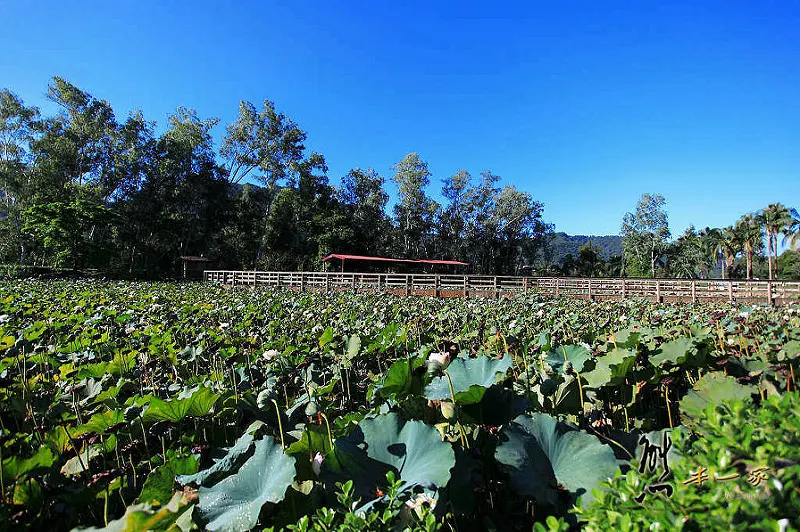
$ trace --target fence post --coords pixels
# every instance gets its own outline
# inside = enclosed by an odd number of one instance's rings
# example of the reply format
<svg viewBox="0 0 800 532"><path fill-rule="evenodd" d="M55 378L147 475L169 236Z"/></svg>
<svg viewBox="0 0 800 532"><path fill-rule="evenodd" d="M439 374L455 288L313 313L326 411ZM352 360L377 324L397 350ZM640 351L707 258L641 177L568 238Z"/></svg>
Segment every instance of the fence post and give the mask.
<svg viewBox="0 0 800 532"><path fill-rule="evenodd" d="M468 279L467 275L463 275L463 295L464 297L468 297L469 290L468 289Z"/></svg>
<svg viewBox="0 0 800 532"><path fill-rule="evenodd" d="M733 293L733 281L731 280L729 280L729 300L732 304L734 300Z"/></svg>
<svg viewBox="0 0 800 532"><path fill-rule="evenodd" d="M559 295L559 288L560 278L556 278L555 281L556 281L555 286L555 296L558 297Z"/></svg>
<svg viewBox="0 0 800 532"><path fill-rule="evenodd" d="M436 297L440 297L440 279L439 275L435 275L434 278L434 296Z"/></svg>
<svg viewBox="0 0 800 532"><path fill-rule="evenodd" d="M772 281L770 280L771 281L767 281L767 289L768 305L770 306L774 306Z"/></svg>
<svg viewBox="0 0 800 532"><path fill-rule="evenodd" d="M528 290L528 284L529 280L528 277L523 277L523 293L526 293Z"/></svg>
<svg viewBox="0 0 800 532"><path fill-rule="evenodd" d="M411 276L410 274L406 274L406 280L405 295L410 297L411 293Z"/></svg>
<svg viewBox="0 0 800 532"><path fill-rule="evenodd" d="M660 280L656 279L656 301L657 303L661 303L661 289Z"/></svg>
<svg viewBox="0 0 800 532"><path fill-rule="evenodd" d="M330 273L325 273L325 289L326 293L329 293L330 291Z"/></svg>
<svg viewBox="0 0 800 532"><path fill-rule="evenodd" d="M696 280L692 278L691 292L692 300L693 304L697 302L696 291Z"/></svg>
<svg viewBox="0 0 800 532"><path fill-rule="evenodd" d="M588 297L589 301L592 301L593 298L592 293L592 280L593 279L589 278L588 283Z"/></svg>
<svg viewBox="0 0 800 532"><path fill-rule="evenodd" d="M621 279L622 283L622 299L626 299L626 279L624 278Z"/></svg>

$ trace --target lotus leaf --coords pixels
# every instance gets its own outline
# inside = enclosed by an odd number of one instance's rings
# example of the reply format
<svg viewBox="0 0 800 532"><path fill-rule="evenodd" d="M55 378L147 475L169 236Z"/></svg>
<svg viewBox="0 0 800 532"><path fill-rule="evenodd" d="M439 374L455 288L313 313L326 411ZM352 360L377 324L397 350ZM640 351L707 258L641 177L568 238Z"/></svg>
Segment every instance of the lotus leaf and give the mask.
<svg viewBox="0 0 800 532"><path fill-rule="evenodd" d="M565 366L565 362L570 362L575 370L579 372L583 372L585 363L592 358L589 350L582 345L566 345L549 350L546 355L545 362L556 371L561 371Z"/></svg>
<svg viewBox="0 0 800 532"><path fill-rule="evenodd" d="M539 503L551 506L559 506L560 493L568 494L572 503L578 496L585 507L593 498L592 489L598 488L601 482L613 477L618 468L617 461L611 448L601 442L594 436L585 432L569 428L547 414L536 413L531 415L520 415L502 432L505 440L498 445L495 455L497 461L512 468L510 479L512 487L524 495L531 497ZM558 486L563 486L564 492Z"/></svg>
<svg viewBox="0 0 800 532"><path fill-rule="evenodd" d="M283 452L281 445L269 436L254 443L254 453L239 469L237 473L229 476L210 487L201 487L199 491L198 514L207 522L206 529L211 531L238 532L248 531L256 525L262 507L266 502L278 503L284 498L287 488L292 484L295 474L294 460Z"/></svg>
<svg viewBox="0 0 800 532"><path fill-rule="evenodd" d="M456 401L463 404L470 404L479 402L487 389L503 378L512 364L511 358L507 355L501 359L492 359L482 356L472 359L458 358L452 361L446 370L451 379ZM435 377L424 390L425 398L437 400L446 400L451 398L447 376Z"/></svg>
<svg viewBox="0 0 800 532"><path fill-rule="evenodd" d="M713 372L702 376L688 392L680 402L680 411L689 418L698 417L705 409L707 405L719 403L722 401L736 399L745 401L750 400L752 394L757 391L755 387L741 384L733 377L727 376L720 372Z"/></svg>

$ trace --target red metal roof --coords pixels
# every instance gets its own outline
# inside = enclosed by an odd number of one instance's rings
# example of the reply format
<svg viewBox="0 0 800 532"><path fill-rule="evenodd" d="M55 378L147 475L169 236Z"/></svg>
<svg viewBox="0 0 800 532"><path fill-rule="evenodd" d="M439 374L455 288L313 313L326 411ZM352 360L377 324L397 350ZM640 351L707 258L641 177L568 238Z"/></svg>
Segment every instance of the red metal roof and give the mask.
<svg viewBox="0 0 800 532"><path fill-rule="evenodd" d="M458 261L446 260L411 259L406 259L353 255L343 254L332 254L323 258L322 261L328 261L332 259L347 260L379 261L388 262L410 263L423 264L452 265L468 265L468 263Z"/></svg>

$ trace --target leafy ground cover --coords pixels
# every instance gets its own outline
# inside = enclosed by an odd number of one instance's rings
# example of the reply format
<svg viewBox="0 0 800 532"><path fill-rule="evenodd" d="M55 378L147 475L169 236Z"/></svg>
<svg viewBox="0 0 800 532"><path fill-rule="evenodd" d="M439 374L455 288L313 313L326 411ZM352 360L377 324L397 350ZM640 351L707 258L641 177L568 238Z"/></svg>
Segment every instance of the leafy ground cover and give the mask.
<svg viewBox="0 0 800 532"><path fill-rule="evenodd" d="M345 293L317 294L203 285L30 280L0 283L0 521L10 528L153 530L432 530L629 529L713 526L789 529L798 525L797 358L800 354L800 317L797 306L774 308L723 304L669 305L643 301L591 302L526 295L507 299L441 299Z"/></svg>

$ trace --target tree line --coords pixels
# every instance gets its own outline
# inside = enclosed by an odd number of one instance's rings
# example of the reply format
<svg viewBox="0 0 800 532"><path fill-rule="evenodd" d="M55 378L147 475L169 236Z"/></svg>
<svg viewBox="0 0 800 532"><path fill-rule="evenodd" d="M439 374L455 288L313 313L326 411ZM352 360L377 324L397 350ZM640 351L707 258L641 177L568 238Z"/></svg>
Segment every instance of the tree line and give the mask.
<svg viewBox="0 0 800 532"><path fill-rule="evenodd" d="M556 242L552 226L543 220L543 204L488 170L475 177L463 169L442 180L442 204L427 195L433 176L419 154L408 153L394 166L391 178L399 190L396 203L390 209L385 177L372 169L352 168L336 187L330 184L325 156L305 149L306 132L266 100L261 108L241 101L236 119L227 125L217 150L211 132L220 120L199 117L195 110L180 107L170 116L162 132L138 110L119 121L111 105L57 76L48 85L47 97L59 110L48 117L7 89L0 90L0 263L20 267L92 269L116 276L158 278L177 274L180 256L203 256L215 259L219 269L318 270L329 253L460 260L469 264L464 273L667 277L800 278L800 259L795 251L778 254L779 242L796 250L800 225L797 211L777 203L743 217L728 228L689 229L672 242L663 196L646 194L622 221L622 253L605 260L591 240L557 266L551 259Z"/></svg>
<svg viewBox="0 0 800 532"><path fill-rule="evenodd" d="M477 178L462 170L443 180L444 205L432 200L426 191L432 177L427 165L416 153L408 153L395 165L393 179L399 190L398 201L389 212L385 178L374 170L354 168L341 178L341 187L330 185L325 157L305 149L306 134L292 119L277 111L272 101L265 101L261 110L249 102L241 102L236 120L226 126L219 150L215 149L211 131L220 121L200 118L195 110L180 107L169 117L164 133L156 134L156 124L137 111L120 121L107 101L95 97L58 76L49 83L47 98L57 105L58 113L47 117L6 88L0 93L0 262L25 266L92 269L117 275L155 278L175 274L179 256L200 256L215 258L220 269L311 270L322 268L321 258L332 253L460 260L469 263L469 272L513 275L529 268L552 225L543 222L543 204L487 170Z"/></svg>
<svg viewBox="0 0 800 532"><path fill-rule="evenodd" d="M692 226L672 242L664 196L656 194L643 194L634 211L624 214L621 230L623 254L612 256L607 262L601 257L600 250L589 241L579 248L577 257L568 256L561 265L560 272L565 275L695 278L750 279L800 279L800 254L797 250L800 239L800 215L797 210L778 203L771 204L756 212L744 214L732 225L721 228L706 228L699 230ZM788 247L785 252L778 254L780 246Z"/></svg>

